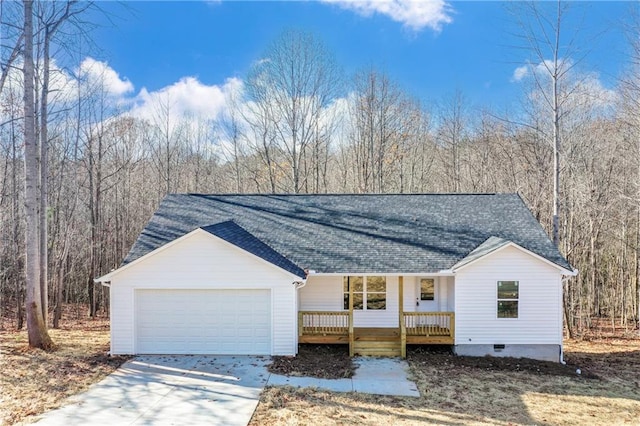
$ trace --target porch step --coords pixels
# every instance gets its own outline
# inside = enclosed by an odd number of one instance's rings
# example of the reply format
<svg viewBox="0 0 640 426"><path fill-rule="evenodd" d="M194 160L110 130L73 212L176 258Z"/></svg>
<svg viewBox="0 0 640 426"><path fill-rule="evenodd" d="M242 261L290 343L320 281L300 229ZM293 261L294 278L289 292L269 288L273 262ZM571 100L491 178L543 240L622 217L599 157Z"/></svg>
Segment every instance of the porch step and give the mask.
<svg viewBox="0 0 640 426"><path fill-rule="evenodd" d="M399 336L387 335L355 335L354 341L363 343L368 342L399 342Z"/></svg>
<svg viewBox="0 0 640 426"><path fill-rule="evenodd" d="M401 346L399 338L394 340L374 341L365 340L367 341L354 341L354 354L364 356L396 357L401 356Z"/></svg>

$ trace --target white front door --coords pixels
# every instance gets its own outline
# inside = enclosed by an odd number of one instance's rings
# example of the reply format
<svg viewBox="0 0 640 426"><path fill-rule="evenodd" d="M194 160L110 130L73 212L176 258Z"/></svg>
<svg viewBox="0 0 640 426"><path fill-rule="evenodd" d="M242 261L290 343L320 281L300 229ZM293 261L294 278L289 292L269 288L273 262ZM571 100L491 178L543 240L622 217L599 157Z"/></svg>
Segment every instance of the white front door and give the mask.
<svg viewBox="0 0 640 426"><path fill-rule="evenodd" d="M271 351L271 299L269 290L178 290L148 289L136 291L136 354L198 354L269 355Z"/></svg>

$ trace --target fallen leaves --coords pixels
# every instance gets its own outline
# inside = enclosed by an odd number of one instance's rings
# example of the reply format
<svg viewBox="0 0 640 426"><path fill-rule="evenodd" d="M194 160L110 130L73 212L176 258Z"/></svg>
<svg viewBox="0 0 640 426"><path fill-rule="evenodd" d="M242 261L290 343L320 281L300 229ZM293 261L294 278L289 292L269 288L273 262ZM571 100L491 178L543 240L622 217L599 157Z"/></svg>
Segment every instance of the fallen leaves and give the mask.
<svg viewBox="0 0 640 426"><path fill-rule="evenodd" d="M64 329L50 330L50 334L56 344L56 349L50 352L28 348L26 331L3 331L0 335L0 391L0 424L7 425L32 420L33 416L58 406L68 397L82 391L112 372L125 361L128 357L108 356L109 344L109 328L107 319L66 323Z"/></svg>

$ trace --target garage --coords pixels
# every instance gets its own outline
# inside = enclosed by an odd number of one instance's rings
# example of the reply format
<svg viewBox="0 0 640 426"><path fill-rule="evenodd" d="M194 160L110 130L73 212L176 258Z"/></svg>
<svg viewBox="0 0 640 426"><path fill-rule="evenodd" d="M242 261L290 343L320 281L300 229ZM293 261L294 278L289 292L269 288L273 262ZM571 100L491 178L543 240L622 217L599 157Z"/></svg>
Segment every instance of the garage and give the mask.
<svg viewBox="0 0 640 426"><path fill-rule="evenodd" d="M142 354L229 354L264 355L271 354L271 295L268 289L231 289L227 290L183 289L136 289L135 294L136 330L135 339L135 352Z"/></svg>

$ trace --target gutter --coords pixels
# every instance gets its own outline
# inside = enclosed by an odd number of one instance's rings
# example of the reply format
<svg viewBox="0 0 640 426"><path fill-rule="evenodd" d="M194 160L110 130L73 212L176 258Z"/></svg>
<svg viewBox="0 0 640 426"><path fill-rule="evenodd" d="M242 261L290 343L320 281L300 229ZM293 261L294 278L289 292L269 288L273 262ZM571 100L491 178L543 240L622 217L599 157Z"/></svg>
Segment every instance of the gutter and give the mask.
<svg viewBox="0 0 640 426"><path fill-rule="evenodd" d="M350 272L328 273L323 273L309 272L308 275L323 276L329 277L332 276L340 276L338 277L347 276L394 276L417 277L426 277L449 276L454 276L455 272L451 270L441 270L437 272L406 273L402 272L387 273L375 272Z"/></svg>
<svg viewBox="0 0 640 426"><path fill-rule="evenodd" d="M100 284L106 287L110 288L111 286L111 281L103 281L99 279L94 279L94 284Z"/></svg>
<svg viewBox="0 0 640 426"><path fill-rule="evenodd" d="M313 275L316 274L315 270L309 270L305 269L304 271L306 275L304 279L300 281L294 281L293 284L294 285L296 290L298 290L306 286L309 275Z"/></svg>

